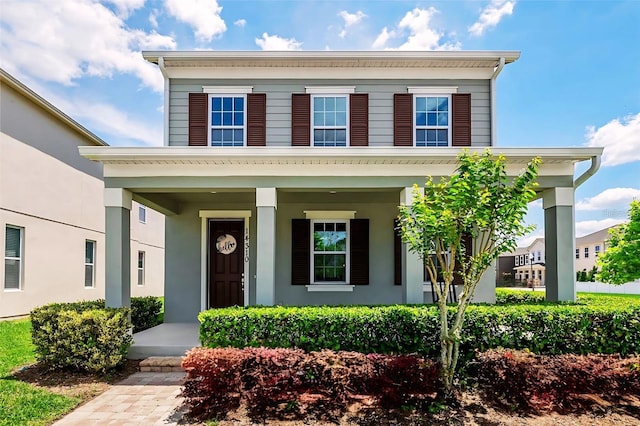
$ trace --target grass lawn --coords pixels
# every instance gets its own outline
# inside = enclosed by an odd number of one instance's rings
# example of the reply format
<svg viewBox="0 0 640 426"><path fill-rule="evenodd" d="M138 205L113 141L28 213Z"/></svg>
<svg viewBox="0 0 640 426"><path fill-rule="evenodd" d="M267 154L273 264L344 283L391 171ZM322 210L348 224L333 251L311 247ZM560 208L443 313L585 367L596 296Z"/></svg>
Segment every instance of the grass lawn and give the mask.
<svg viewBox="0 0 640 426"><path fill-rule="evenodd" d="M10 375L13 370L22 366L35 362L34 351L30 336L31 324L29 320L17 320L15 321L0 321L0 425L45 425L73 408L80 403L80 399L59 395L20 381Z"/></svg>

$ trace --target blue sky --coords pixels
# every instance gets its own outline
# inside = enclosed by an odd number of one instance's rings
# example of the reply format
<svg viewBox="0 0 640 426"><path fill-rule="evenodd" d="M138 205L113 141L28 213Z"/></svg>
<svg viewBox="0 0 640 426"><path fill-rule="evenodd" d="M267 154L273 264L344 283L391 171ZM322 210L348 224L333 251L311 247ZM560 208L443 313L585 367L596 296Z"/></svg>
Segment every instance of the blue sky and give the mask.
<svg viewBox="0 0 640 426"><path fill-rule="evenodd" d="M640 1L539 1L513 0L453 1L370 1L130 0L0 0L0 66L114 146L150 146L162 144L162 78L157 68L141 59L140 50L294 50L373 50L394 49L417 50L520 50L523 54L517 62L506 67L498 79L497 94L498 144L504 147L605 146L604 163L598 174L576 191L576 235L583 235L624 220L629 201L640 196ZM530 238L543 235L541 204L532 202L528 221L539 225Z"/></svg>

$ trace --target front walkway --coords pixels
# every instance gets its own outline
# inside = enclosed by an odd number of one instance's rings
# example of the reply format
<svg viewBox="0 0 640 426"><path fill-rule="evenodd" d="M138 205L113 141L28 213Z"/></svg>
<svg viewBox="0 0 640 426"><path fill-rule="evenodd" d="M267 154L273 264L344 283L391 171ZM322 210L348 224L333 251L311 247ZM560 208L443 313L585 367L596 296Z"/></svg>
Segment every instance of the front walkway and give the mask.
<svg viewBox="0 0 640 426"><path fill-rule="evenodd" d="M163 373L147 372L137 372L113 386L105 392L87 403L77 408L53 425L136 425L176 425L183 417L183 412L178 409L182 404L182 398L178 397L180 393L180 387L185 376L185 372L167 372Z"/></svg>

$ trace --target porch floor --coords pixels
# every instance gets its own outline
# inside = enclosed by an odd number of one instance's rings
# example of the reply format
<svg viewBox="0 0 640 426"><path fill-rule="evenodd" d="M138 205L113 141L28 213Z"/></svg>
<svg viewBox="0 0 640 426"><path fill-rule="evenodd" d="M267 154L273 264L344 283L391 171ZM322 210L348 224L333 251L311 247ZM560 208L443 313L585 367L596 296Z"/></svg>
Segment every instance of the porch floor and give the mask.
<svg viewBox="0 0 640 426"><path fill-rule="evenodd" d="M133 335L133 343L128 352L127 358L132 359L142 359L154 356L183 356L187 350L200 346L199 335L199 323L164 323Z"/></svg>

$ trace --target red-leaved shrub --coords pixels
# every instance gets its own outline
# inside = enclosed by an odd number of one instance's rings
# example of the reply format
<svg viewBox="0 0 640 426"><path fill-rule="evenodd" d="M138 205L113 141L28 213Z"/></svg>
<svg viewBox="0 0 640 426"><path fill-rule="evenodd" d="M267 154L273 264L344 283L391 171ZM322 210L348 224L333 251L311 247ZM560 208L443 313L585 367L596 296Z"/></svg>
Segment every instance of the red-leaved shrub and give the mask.
<svg viewBox="0 0 640 426"><path fill-rule="evenodd" d="M539 412L553 410L562 411L571 407L580 407L591 403L594 397L614 404L630 395L640 395L640 356L622 358L616 355L567 355L549 356L535 355L528 352L500 349L485 352L478 355L478 379L484 394L495 403L506 405L515 405L522 409L527 409Z"/></svg>

